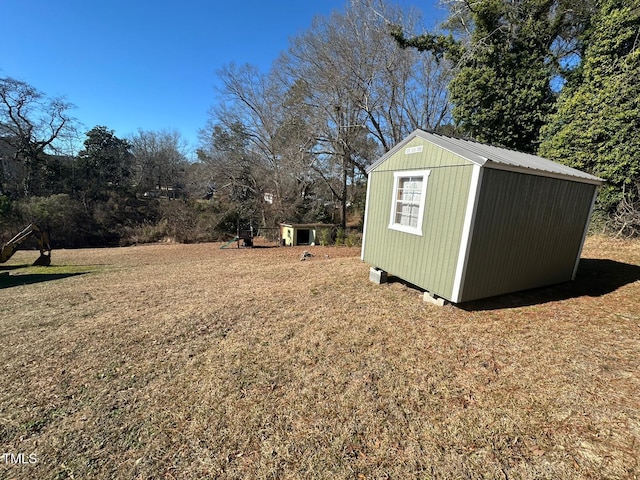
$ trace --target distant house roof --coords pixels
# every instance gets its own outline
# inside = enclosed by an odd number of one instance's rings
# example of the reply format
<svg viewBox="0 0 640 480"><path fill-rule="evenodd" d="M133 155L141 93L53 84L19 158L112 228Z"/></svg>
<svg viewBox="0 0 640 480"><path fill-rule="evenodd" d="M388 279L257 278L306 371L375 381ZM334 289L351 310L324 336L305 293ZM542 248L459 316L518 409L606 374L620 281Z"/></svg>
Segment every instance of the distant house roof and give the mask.
<svg viewBox="0 0 640 480"><path fill-rule="evenodd" d="M412 140L418 137L460 156L478 165L535 175L566 179L580 182L600 185L604 183L604 180L576 169L558 163L538 156L504 148L496 147L472 141L454 138L417 129L411 134L374 163L367 170L367 174L377 167Z"/></svg>
<svg viewBox="0 0 640 480"><path fill-rule="evenodd" d="M285 227L304 228L315 228L330 227L334 227L335 225L334 224L316 223L293 223L284 222L280 223L280 225Z"/></svg>

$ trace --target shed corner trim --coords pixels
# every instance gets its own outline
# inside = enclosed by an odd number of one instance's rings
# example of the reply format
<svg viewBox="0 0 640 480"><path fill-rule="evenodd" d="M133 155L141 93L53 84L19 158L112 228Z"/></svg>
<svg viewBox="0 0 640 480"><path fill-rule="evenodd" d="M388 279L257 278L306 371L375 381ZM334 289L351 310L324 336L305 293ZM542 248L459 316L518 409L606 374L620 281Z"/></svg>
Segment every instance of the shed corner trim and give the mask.
<svg viewBox="0 0 640 480"><path fill-rule="evenodd" d="M594 193L592 199L588 215L586 220L584 229L579 248L577 254L574 266L572 273L571 281L574 281L576 279L578 268L584 245L589 228L590 222L598 195L598 189L597 185L594 189Z"/></svg>
<svg viewBox="0 0 640 480"><path fill-rule="evenodd" d="M462 298L463 288L472 240L471 238L476 217L477 209L481 188L483 168L480 165L474 164L470 183L469 192L458 257L451 298L451 302L459 303Z"/></svg>
<svg viewBox="0 0 640 480"><path fill-rule="evenodd" d="M371 175L367 175L367 185L365 205L365 210L363 222L363 230L361 250L361 261L364 261L365 255L365 249L367 237L367 227L369 207L371 186Z"/></svg>

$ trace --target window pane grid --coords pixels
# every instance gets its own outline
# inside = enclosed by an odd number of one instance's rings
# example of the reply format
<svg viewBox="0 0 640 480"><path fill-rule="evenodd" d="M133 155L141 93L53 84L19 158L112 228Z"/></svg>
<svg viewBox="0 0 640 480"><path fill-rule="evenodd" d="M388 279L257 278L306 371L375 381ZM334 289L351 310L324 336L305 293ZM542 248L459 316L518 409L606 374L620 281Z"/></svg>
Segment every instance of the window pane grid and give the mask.
<svg viewBox="0 0 640 480"><path fill-rule="evenodd" d="M398 179L398 187L396 196L395 215L395 223L400 225L417 228L420 208L423 177L402 177Z"/></svg>

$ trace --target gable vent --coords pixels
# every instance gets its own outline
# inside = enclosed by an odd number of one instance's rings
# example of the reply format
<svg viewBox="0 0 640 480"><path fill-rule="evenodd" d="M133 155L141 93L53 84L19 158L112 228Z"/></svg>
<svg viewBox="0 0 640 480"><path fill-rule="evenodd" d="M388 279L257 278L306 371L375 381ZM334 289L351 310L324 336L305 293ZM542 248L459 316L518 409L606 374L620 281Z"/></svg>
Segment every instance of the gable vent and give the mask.
<svg viewBox="0 0 640 480"><path fill-rule="evenodd" d="M405 154L407 155L417 153L419 153L423 151L423 147L422 145L418 145L420 146L408 147L405 150Z"/></svg>

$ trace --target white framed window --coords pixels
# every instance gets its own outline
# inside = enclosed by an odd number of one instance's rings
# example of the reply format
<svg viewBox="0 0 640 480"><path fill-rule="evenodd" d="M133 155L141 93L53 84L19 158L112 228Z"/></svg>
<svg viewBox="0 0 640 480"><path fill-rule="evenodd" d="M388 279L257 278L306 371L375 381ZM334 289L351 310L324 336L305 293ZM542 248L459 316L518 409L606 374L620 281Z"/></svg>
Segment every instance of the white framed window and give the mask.
<svg viewBox="0 0 640 480"><path fill-rule="evenodd" d="M417 235L422 235L422 226L424 215L424 208L426 196L427 181L431 170L417 170L415 171L404 171L394 172L394 182L390 221L388 228Z"/></svg>

